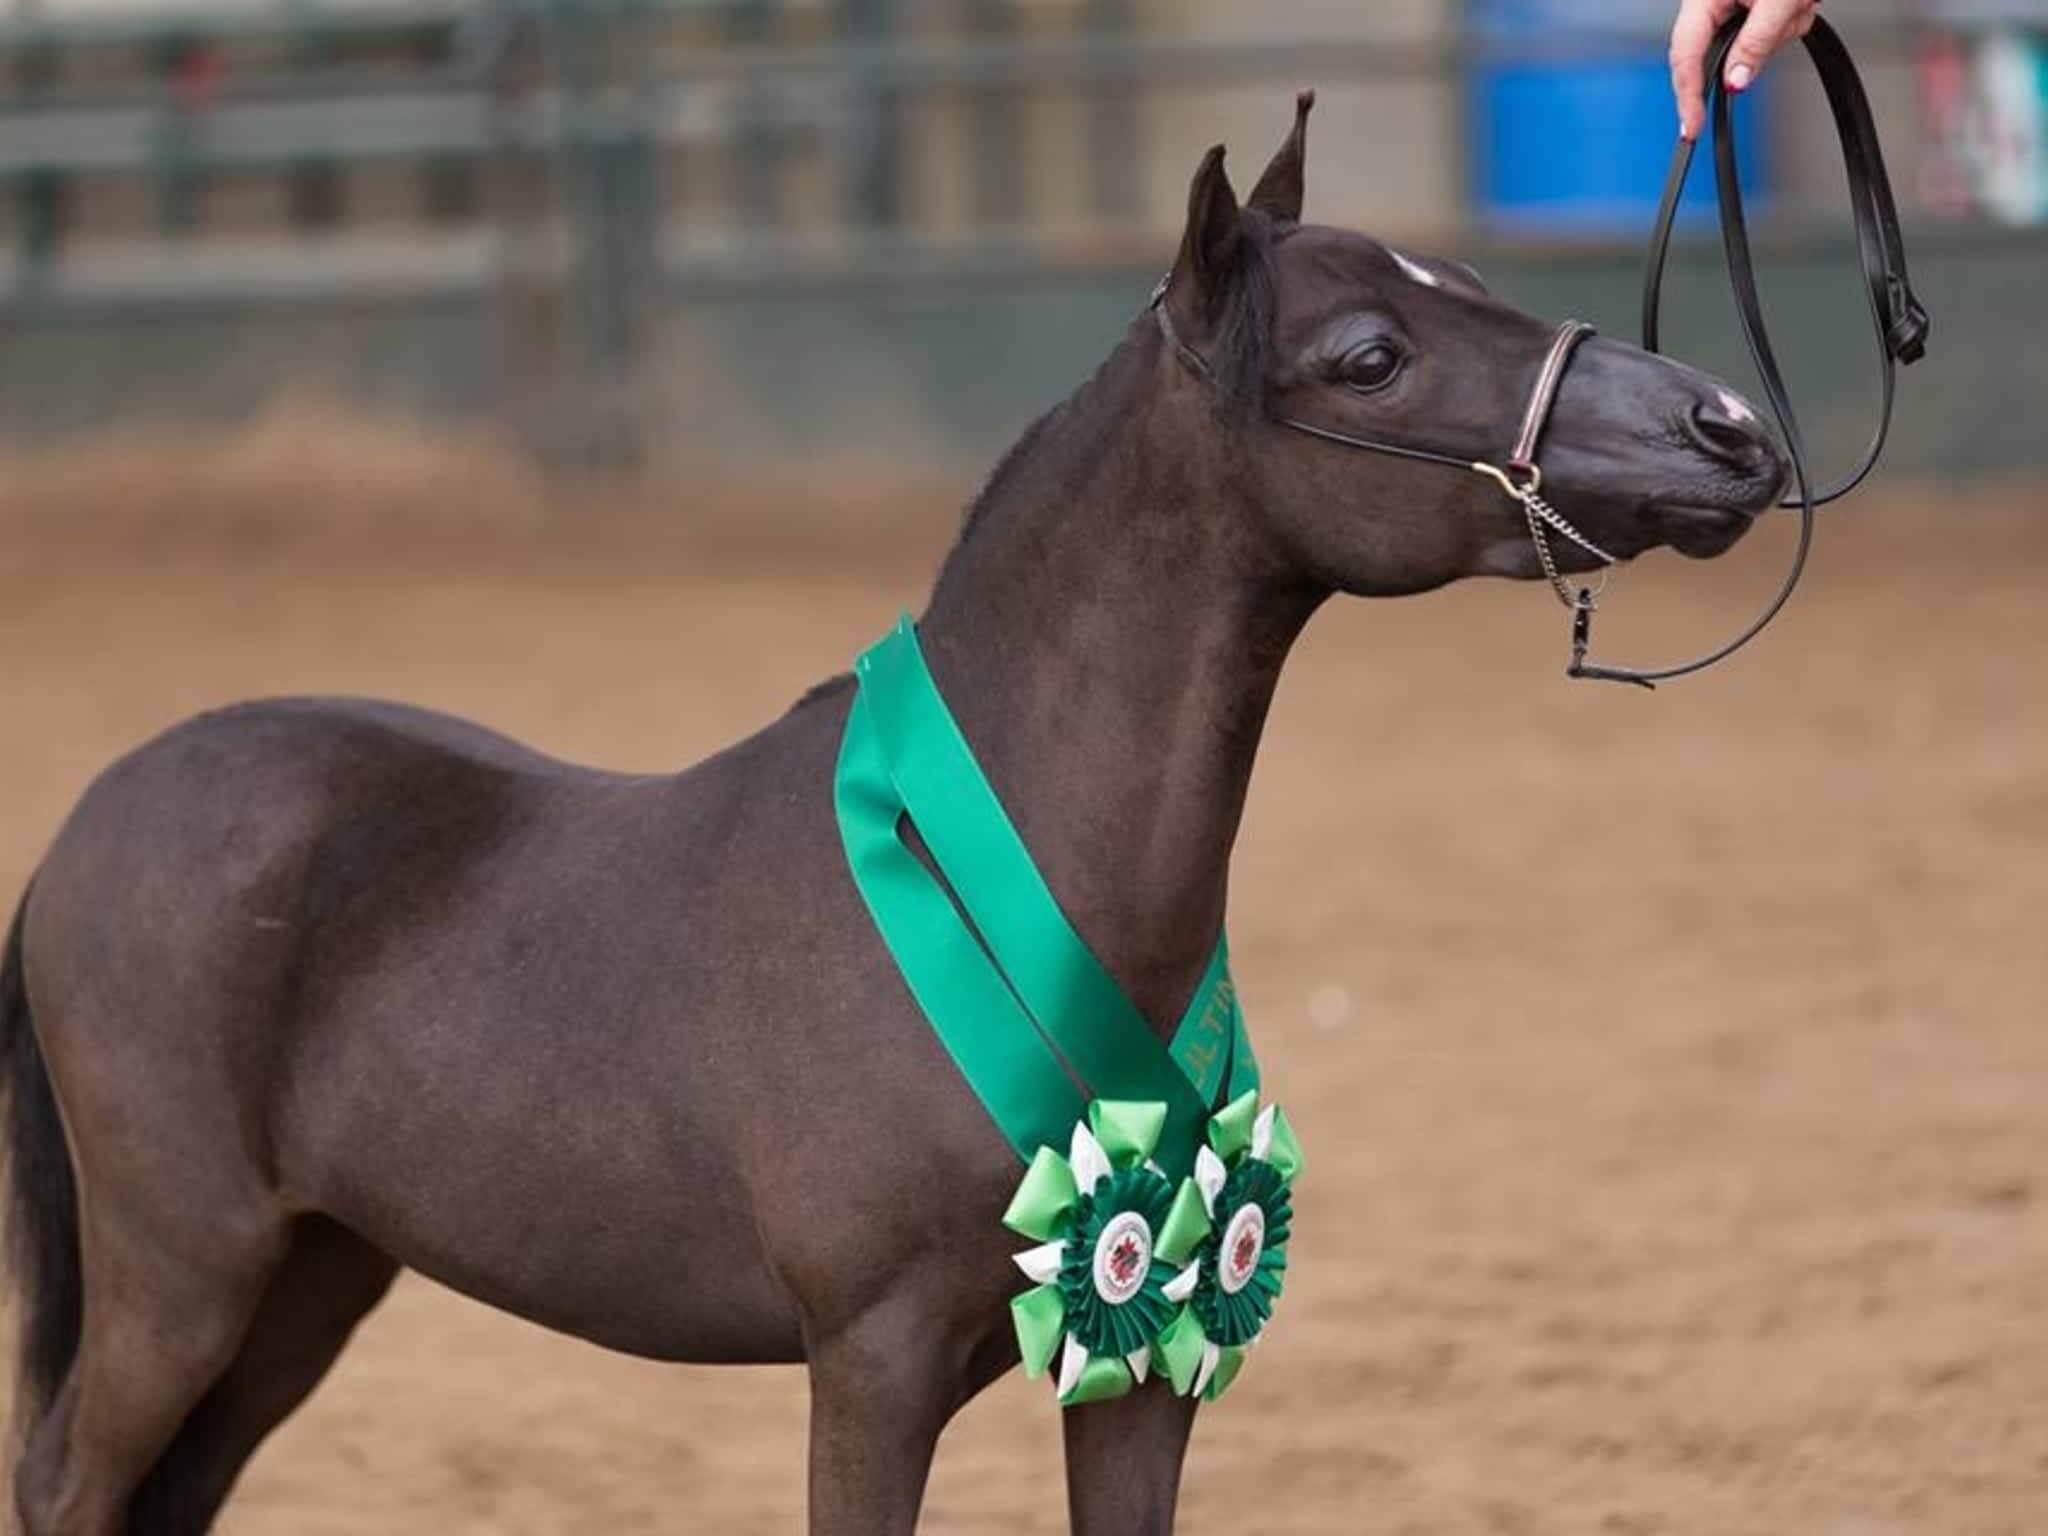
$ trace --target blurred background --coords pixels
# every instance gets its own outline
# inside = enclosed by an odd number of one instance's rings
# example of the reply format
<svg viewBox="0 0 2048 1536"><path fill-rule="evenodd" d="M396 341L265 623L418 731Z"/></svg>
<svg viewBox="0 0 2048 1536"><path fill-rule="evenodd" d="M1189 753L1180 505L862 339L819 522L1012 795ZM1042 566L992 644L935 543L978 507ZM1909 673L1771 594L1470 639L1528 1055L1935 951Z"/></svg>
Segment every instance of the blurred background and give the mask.
<svg viewBox="0 0 2048 1536"><path fill-rule="evenodd" d="M1318 85L1312 214L1481 262L1496 285L1541 311L1578 310L1628 335L1634 268L1673 129L1662 54L1671 0L1274 0L507 0L4 0L0 186L8 344L0 369L0 435L30 441L134 420L234 423L286 388L434 421L495 423L554 466L638 467L686 459L748 468L767 456L972 469L1090 365L1170 251L1194 162L1220 139L1248 177L1280 139L1297 86ZM2038 466L2048 387L2002 339L2041 324L2048 193L2048 7L2037 0L1835 0L1869 78L1947 359L1970 359L1910 415L1894 464L1941 475ZM1748 184L1762 209L1777 313L1824 450L1846 450L1865 344L1840 309L1842 178L1823 103L1794 60L1746 111ZM1719 285L1703 255L1673 307L1695 315ZM1676 341L1696 347L1728 328L1716 309Z"/></svg>
<svg viewBox="0 0 2048 1536"><path fill-rule="evenodd" d="M453 711L587 762L670 770L753 730L915 605L985 466L1113 347L1171 256L1193 167L1220 140L1245 188L1313 84L1309 216L1476 262L1505 297L1633 337L1642 247L1676 125L1662 59L1672 0L0 0L0 899L11 899L92 774L178 717L252 694L376 693ZM2048 0L1828 0L1871 86L1933 332L1873 486L1825 517L1808 583L1774 630L1733 664L1654 695L1564 683L1564 625L1544 589L1475 582L1416 602L1333 604L1297 650L1272 716L1233 875L1233 953L1269 1073L1311 1152L1285 1313L1241 1385L1198 1431L1181 1530L1340 1536L2039 1536L2048 1465L2048 1115L2048 711ZM661 1369L548 1336L408 1277L250 1474L224 1529L259 1536L801 1530L805 1401L795 1372ZM1878 388L1831 127L1804 61L1786 56L1742 108L1745 168L1771 320L1819 470L1839 469L1868 432ZM1011 1378L973 1405L941 1448L925 1530L1063 1532L1056 1416L1040 1388ZM1766 527L1713 567L1653 555L1624 573L1601 627L1611 657L1649 664L1700 651L1755 611L1789 548L1790 528ZM1702 169L1666 304L1670 348L1749 387Z"/></svg>

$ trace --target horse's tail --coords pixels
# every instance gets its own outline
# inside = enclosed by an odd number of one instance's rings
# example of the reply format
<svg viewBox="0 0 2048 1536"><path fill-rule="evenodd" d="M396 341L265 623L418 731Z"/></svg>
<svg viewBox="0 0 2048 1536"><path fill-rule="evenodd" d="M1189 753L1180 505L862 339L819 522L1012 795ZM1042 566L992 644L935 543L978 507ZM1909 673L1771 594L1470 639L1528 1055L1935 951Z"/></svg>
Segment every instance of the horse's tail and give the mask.
<svg viewBox="0 0 2048 1536"><path fill-rule="evenodd" d="M25 1428L41 1417L60 1386L78 1348L82 1297L76 1183L61 1117L30 1016L22 955L27 898L24 894L0 954L0 1053L4 1055L9 1114L10 1252L19 1293L17 1424Z"/></svg>
<svg viewBox="0 0 2048 1536"><path fill-rule="evenodd" d="M76 1178L59 1109L31 1018L23 965L23 936L28 898L25 894L0 953L0 1055L4 1055L5 1093L9 1101L9 1250L20 1298L14 1414L18 1438L40 1422L64 1382L79 1348L83 1293ZM126 1529L130 1536L197 1536L210 1522L197 1511L193 1469L175 1441L145 1476L131 1498Z"/></svg>

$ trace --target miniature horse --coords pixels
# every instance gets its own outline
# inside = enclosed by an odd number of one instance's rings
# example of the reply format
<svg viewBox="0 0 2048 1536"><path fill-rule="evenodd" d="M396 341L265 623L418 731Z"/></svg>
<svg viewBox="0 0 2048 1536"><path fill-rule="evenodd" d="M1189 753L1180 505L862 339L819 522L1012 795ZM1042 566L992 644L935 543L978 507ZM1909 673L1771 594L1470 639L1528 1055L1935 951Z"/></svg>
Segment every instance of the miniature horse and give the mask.
<svg viewBox="0 0 2048 1536"><path fill-rule="evenodd" d="M848 876L830 789L851 683L822 684L766 730L679 774L636 778L562 764L468 723L385 703L297 699L232 707L180 725L109 768L88 790L36 873L8 941L0 993L11 1092L17 1264L26 1294L18 1510L29 1536L179 1536L208 1529L253 1450L312 1390L403 1265L544 1326L663 1361L809 1365L811 1522L815 1536L912 1532L937 1438L953 1413L1017 1360L1005 1303L1018 1285L1000 1215L1020 1169L911 999ZM1274 428L1280 415L1484 459L1511 433L1552 329L1492 298L1471 271L1302 221L1303 120L1241 206L1215 149L1194 176L1182 244L1158 302L1205 370L1187 369L1148 312L1077 392L1029 429L983 490L919 620L932 671L1066 914L1148 1018L1167 1030L1198 982L1223 922L1228 861L1268 706L1289 647L1326 597L1419 593L1468 576L1539 574L1521 511L1481 477L1362 454ZM1607 551L1720 554L1775 497L1785 463L1752 414L1711 378L1626 345L1590 340L1565 376L1543 446L1546 491ZM1067 1414L1071 1525L1086 1536L1169 1532L1194 1407L1156 1382L1121 1400Z"/></svg>

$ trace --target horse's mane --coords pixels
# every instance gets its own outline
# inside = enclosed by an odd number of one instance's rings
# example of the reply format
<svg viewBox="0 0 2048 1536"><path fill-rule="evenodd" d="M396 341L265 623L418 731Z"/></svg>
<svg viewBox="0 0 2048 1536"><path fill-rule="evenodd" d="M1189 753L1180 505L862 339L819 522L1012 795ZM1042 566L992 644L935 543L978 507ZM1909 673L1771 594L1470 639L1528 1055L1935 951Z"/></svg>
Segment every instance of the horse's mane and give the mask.
<svg viewBox="0 0 2048 1536"><path fill-rule="evenodd" d="M1212 292L1211 326L1215 340L1209 362L1216 407L1221 416L1238 421L1263 410L1265 386L1270 370L1276 302L1274 250L1292 224L1283 226L1259 208L1246 208L1240 215L1239 232L1224 279Z"/></svg>
<svg viewBox="0 0 2048 1536"><path fill-rule="evenodd" d="M1265 384L1270 369L1275 302L1274 251L1284 228L1258 208L1243 209L1229 266L1212 291L1210 330L1215 339L1208 365L1215 414L1225 423L1240 423L1263 409ZM954 550L970 542L989 510L1020 475L1028 471L1057 429L1085 411L1098 392L1100 381L1144 338L1158 334L1149 308L1134 320L1124 339L1071 395L1034 420L1003 454L968 509Z"/></svg>

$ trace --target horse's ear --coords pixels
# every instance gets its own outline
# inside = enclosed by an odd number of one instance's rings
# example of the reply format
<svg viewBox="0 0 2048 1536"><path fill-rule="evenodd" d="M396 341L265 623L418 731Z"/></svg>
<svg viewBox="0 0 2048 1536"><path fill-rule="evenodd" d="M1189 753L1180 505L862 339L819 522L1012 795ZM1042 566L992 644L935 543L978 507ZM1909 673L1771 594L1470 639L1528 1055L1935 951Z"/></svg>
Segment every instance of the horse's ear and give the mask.
<svg viewBox="0 0 2048 1536"><path fill-rule="evenodd" d="M1299 223L1303 210L1307 121L1315 101L1313 89L1299 92L1293 128L1259 179L1250 196L1248 205L1277 218Z"/></svg>
<svg viewBox="0 0 2048 1536"><path fill-rule="evenodd" d="M1192 314L1207 317L1220 297L1220 288L1230 270L1241 235L1239 203L1224 168L1225 149L1219 144L1207 152L1191 183L1186 227L1169 284L1169 292L1189 305Z"/></svg>

